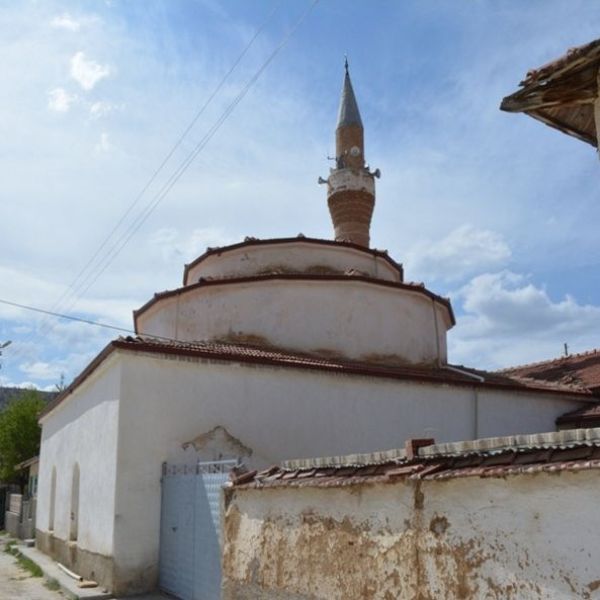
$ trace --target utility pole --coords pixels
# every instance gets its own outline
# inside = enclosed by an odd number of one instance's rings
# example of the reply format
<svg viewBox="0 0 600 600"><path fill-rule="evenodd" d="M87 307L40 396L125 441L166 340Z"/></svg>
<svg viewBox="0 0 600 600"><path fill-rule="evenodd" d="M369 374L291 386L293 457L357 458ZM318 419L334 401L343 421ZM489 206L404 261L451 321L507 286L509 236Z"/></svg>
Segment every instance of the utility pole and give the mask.
<svg viewBox="0 0 600 600"><path fill-rule="evenodd" d="M0 359L2 355L2 350L8 346L13 342L9 340L3 343L0 343ZM2 365L1 361L0 360L0 369Z"/></svg>

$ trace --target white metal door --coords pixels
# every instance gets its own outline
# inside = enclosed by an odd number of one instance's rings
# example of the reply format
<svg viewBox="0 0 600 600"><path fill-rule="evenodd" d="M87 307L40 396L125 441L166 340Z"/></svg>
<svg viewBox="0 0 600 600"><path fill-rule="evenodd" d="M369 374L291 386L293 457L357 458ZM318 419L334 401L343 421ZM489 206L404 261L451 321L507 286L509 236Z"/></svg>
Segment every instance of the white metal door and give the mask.
<svg viewBox="0 0 600 600"><path fill-rule="evenodd" d="M163 466L159 582L161 589L183 600L219 600L221 581L220 548L220 501L221 487L228 479L228 472L238 463L234 460L213 462L200 462L195 467L168 465Z"/></svg>

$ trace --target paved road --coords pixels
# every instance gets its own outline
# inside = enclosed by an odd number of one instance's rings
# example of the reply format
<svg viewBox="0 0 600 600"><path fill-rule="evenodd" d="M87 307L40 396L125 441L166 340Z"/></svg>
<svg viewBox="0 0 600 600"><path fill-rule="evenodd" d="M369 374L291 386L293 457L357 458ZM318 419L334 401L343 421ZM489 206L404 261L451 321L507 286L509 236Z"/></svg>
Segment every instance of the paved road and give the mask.
<svg viewBox="0 0 600 600"><path fill-rule="evenodd" d="M5 545L8 539L6 536L0 537L0 599L5 600L64 600L64 596L58 592L47 589L44 585L44 579L41 577L33 577L25 570L20 567L13 556L5 552L4 553Z"/></svg>

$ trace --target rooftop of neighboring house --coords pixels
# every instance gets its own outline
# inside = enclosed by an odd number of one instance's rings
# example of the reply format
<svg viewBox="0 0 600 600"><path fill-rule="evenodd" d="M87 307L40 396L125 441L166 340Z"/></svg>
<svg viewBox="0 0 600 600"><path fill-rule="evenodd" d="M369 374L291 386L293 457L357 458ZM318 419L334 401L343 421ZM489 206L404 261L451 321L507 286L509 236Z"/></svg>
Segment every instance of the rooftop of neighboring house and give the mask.
<svg viewBox="0 0 600 600"><path fill-rule="evenodd" d="M519 83L521 89L503 99L500 108L509 112L522 112L552 127L597 147L597 135L594 114L594 102L598 95L598 70L600 66L600 38L578 47L572 48L559 58L538 68L529 70L524 80Z"/></svg>
<svg viewBox="0 0 600 600"><path fill-rule="evenodd" d="M512 377L523 377L535 381L577 386L586 388L593 394L600 396L600 349L595 349L577 354L572 354L549 360L506 368L497 373Z"/></svg>
<svg viewBox="0 0 600 600"><path fill-rule="evenodd" d="M595 349L582 353L569 355L545 361L517 366L499 371L499 373L512 377L523 377L533 381L571 385L587 388L592 395L600 397L600 349ZM600 403L590 405L562 415L555 421L560 429L595 427L600 427Z"/></svg>
<svg viewBox="0 0 600 600"><path fill-rule="evenodd" d="M272 487L332 487L371 483L391 483L400 479L435 480L463 477L504 477L512 475L546 472L577 471L600 468L600 429L580 429L549 433L488 438L456 443L437 444L431 439L407 440L405 448L373 453L286 461L261 472L237 470L232 473L232 484L237 487L267 488Z"/></svg>

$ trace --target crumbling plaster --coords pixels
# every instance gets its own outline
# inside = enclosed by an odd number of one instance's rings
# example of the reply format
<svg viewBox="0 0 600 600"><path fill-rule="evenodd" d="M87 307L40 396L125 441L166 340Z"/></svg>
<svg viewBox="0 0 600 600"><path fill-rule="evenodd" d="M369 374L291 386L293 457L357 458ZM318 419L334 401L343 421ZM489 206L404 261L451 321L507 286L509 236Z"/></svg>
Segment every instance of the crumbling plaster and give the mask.
<svg viewBox="0 0 600 600"><path fill-rule="evenodd" d="M277 279L201 286L179 294L163 298L137 316L136 330L143 334L160 336L187 341L222 339L230 335L258 335L272 346L308 352L326 351L354 359L368 360L372 356L385 357L396 362L420 363L447 362L446 331L452 326L447 307L419 292L349 279L345 280L297 280Z"/></svg>
<svg viewBox="0 0 600 600"><path fill-rule="evenodd" d="M224 600L292 598L307 600L410 599L420 600L485 598L506 600L583 598L600 598L600 568L597 564L599 515L596 505L600 487L597 470L573 473L522 475L503 478L464 478L441 481L397 480L390 483L350 485L339 487L301 487L229 490L224 525Z"/></svg>

